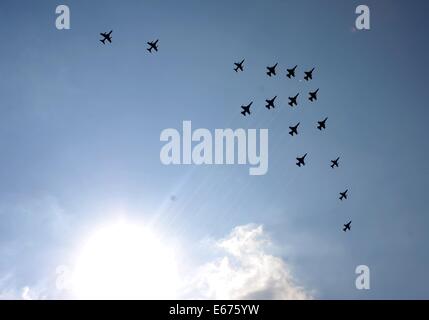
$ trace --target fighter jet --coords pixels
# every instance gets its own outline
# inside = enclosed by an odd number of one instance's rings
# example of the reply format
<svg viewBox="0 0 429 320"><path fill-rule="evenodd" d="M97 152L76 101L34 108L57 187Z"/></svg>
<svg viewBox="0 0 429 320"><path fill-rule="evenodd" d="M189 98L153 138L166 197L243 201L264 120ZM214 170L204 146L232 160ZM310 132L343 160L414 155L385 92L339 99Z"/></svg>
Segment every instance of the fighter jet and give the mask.
<svg viewBox="0 0 429 320"><path fill-rule="evenodd" d="M268 72L266 74L271 77L272 75L276 75L276 73L275 69L278 63L275 64L275 65L271 67L267 67Z"/></svg>
<svg viewBox="0 0 429 320"><path fill-rule="evenodd" d="M297 67L297 65L291 69L287 69L288 74L287 75L287 76L289 79L293 77L295 77L295 71Z"/></svg>
<svg viewBox="0 0 429 320"><path fill-rule="evenodd" d="M346 232L347 230L351 230L351 222L353 221L349 221L346 225L345 223L344 226L343 231Z"/></svg>
<svg viewBox="0 0 429 320"><path fill-rule="evenodd" d="M147 42L147 43L150 47L146 49L151 53L152 53L152 49L155 49L153 50L158 51L158 47L157 44L159 40L158 38L156 41Z"/></svg>
<svg viewBox="0 0 429 320"><path fill-rule="evenodd" d="M313 72L315 68L313 68L309 71L304 72L305 74L304 78L306 81L310 81L308 80L312 79L312 72Z"/></svg>
<svg viewBox="0 0 429 320"><path fill-rule="evenodd" d="M237 62L233 64L237 67L234 68L235 72L239 72L237 71L239 70L243 71L243 64L245 60L244 58L241 62L237 63Z"/></svg>
<svg viewBox="0 0 429 320"><path fill-rule="evenodd" d="M297 106L297 99L299 95L299 92L296 96L292 97L288 97L288 99L291 101L289 102L288 103L292 108L294 105Z"/></svg>
<svg viewBox="0 0 429 320"><path fill-rule="evenodd" d="M297 157L296 159L298 162L296 164L298 167L305 166L305 160L304 162L306 155L307 157L307 152L305 155L301 157Z"/></svg>
<svg viewBox="0 0 429 320"><path fill-rule="evenodd" d="M334 168L334 166L338 167L338 160L341 158L339 157L336 158L338 159L332 160L331 161L332 165L331 163L331 168Z"/></svg>
<svg viewBox="0 0 429 320"><path fill-rule="evenodd" d="M317 94L319 90L319 88L313 92L309 92L309 99L312 103L315 100L317 100Z"/></svg>
<svg viewBox="0 0 429 320"><path fill-rule="evenodd" d="M274 97L270 100L265 100L267 104L266 105L265 107L268 109L272 108L270 107L275 108L274 102L277 96Z"/></svg>
<svg viewBox="0 0 429 320"><path fill-rule="evenodd" d="M320 121L318 121L318 125L317 127L319 130L326 129L326 128L325 124L328 118L326 117L324 120Z"/></svg>
<svg viewBox="0 0 429 320"><path fill-rule="evenodd" d="M241 114L244 116L246 116L246 113L250 115L251 114L250 110L251 104L252 106L253 101L251 102L246 106L242 106L240 107L244 110L240 112L242 113Z"/></svg>
<svg viewBox="0 0 429 320"><path fill-rule="evenodd" d="M339 200L340 198L340 200L347 199L347 195L348 189L347 189L343 192L338 193L340 194Z"/></svg>
<svg viewBox="0 0 429 320"><path fill-rule="evenodd" d="M298 122L294 127L290 126L289 129L292 130L288 133L292 136L294 136L294 134L297 135L298 133L297 129L300 123Z"/></svg>
<svg viewBox="0 0 429 320"><path fill-rule="evenodd" d="M103 39L100 39L100 40L104 45L106 40L110 43L112 42L112 38L111 35L113 30L109 31L111 32L105 33L100 33L101 36L103 36Z"/></svg>

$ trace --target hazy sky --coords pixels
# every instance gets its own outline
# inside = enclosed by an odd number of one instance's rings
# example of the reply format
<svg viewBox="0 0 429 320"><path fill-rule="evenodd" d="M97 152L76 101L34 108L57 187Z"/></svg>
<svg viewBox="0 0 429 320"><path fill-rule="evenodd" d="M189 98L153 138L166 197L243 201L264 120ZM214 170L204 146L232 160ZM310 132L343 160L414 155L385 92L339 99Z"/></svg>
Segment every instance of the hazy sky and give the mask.
<svg viewBox="0 0 429 320"><path fill-rule="evenodd" d="M425 1L221 1L67 1L71 11L71 30L58 31L55 27L57 1L0 1L0 36L1 40L0 85L0 297L20 295L24 287L35 288L48 297L61 297L54 289L57 265L73 265L73 251L91 230L119 215L149 222L170 241L179 242L184 249L183 258L190 265L203 265L213 260L212 253L203 246L207 239L224 239L236 226L261 225L273 244L270 254L281 258L291 271L294 281L314 297L323 299L338 298L429 298L428 210L426 200L429 172L427 135L426 130L429 113L427 106L428 43L427 39L429 3ZM247 166L164 166L159 159L161 131L166 128L181 128L183 120L191 120L193 128L269 128L269 172L263 176L249 176ZM366 3L371 9L371 31L354 31L355 7ZM371 269L371 290L358 291L355 287L355 267L363 263ZM146 42L159 38L159 51L153 55L146 52ZM99 33L113 30L113 44L101 45ZM287 104L287 97L301 92L298 108L292 109ZM240 106L254 100L251 117L242 117ZM265 67L277 63L278 77L267 78ZM312 82L302 82L303 71L316 67ZM295 157L308 152L306 167L297 168ZM286 69L298 64L297 79L286 79ZM299 136L289 137L288 126L301 122ZM275 110L264 109L265 99L278 96ZM244 73L234 73L232 64L245 58ZM318 102L308 103L307 92L319 88ZM317 121L329 116L325 132L316 129ZM349 199L340 202L337 194L349 188ZM329 165L337 156L341 156L339 169L332 170ZM351 232L344 233L340 227L353 219Z"/></svg>

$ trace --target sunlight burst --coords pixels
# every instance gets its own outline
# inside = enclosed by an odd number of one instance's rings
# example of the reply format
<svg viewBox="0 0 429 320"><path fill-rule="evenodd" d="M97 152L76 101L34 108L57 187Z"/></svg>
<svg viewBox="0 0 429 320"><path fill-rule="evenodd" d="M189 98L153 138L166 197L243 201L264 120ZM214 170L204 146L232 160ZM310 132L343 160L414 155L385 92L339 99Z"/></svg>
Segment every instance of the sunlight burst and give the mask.
<svg viewBox="0 0 429 320"><path fill-rule="evenodd" d="M121 221L97 229L85 243L77 258L72 281L73 290L76 297L82 299L171 299L175 297L178 283L177 265L172 250L165 246L153 232L141 226Z"/></svg>

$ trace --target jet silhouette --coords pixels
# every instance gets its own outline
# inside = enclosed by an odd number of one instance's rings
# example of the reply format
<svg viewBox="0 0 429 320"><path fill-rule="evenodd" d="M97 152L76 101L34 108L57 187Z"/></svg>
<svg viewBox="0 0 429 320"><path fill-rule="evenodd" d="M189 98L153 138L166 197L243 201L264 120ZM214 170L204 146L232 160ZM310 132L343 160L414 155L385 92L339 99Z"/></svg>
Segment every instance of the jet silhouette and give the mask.
<svg viewBox="0 0 429 320"><path fill-rule="evenodd" d="M291 101L289 102L288 103L292 108L294 105L297 106L297 99L299 95L299 92L296 96L292 97L288 97L288 99Z"/></svg>
<svg viewBox="0 0 429 320"><path fill-rule="evenodd" d="M289 79L293 77L295 77L295 71L297 67L297 65L291 69L287 69L288 74L287 75L287 76Z"/></svg>
<svg viewBox="0 0 429 320"><path fill-rule="evenodd" d="M288 133L292 136L294 136L294 134L297 135L298 133L297 129L300 123L298 122L294 127L290 126L289 129L292 130Z"/></svg>
<svg viewBox="0 0 429 320"><path fill-rule="evenodd" d="M268 109L272 108L270 107L275 108L274 102L277 96L274 97L270 100L265 100L267 104L266 105L265 107Z"/></svg>
<svg viewBox="0 0 429 320"><path fill-rule="evenodd" d="M244 110L240 112L242 113L241 114L244 116L246 116L246 113L250 115L251 114L250 110L251 104L252 106L253 101L251 102L246 106L242 106L240 107Z"/></svg>
<svg viewBox="0 0 429 320"><path fill-rule="evenodd" d="M346 232L347 230L351 230L351 222L353 221L349 221L346 225L345 223L344 226L343 231Z"/></svg>
<svg viewBox="0 0 429 320"><path fill-rule="evenodd" d="M306 155L307 157L307 152L305 155L301 157L297 157L296 159L298 162L296 164L298 167L305 166L305 160L304 162Z"/></svg>
<svg viewBox="0 0 429 320"><path fill-rule="evenodd" d="M239 70L243 71L243 64L245 60L244 58L242 61L238 63L235 63L233 64L237 67L234 68L235 72L239 72L237 71Z"/></svg>
<svg viewBox="0 0 429 320"><path fill-rule="evenodd" d="M326 126L325 125L328 118L326 117L324 120L320 121L318 121L318 125L317 127L319 130L326 129Z"/></svg>
<svg viewBox="0 0 429 320"><path fill-rule="evenodd" d="M336 158L338 159L332 160L331 161L332 165L331 163L331 168L334 168L334 166L338 167L338 160L341 158L339 157Z"/></svg>
<svg viewBox="0 0 429 320"><path fill-rule="evenodd" d="M315 100L317 100L317 94L319 90L319 88L313 92L309 92L309 99L312 103Z"/></svg>
<svg viewBox="0 0 429 320"><path fill-rule="evenodd" d="M278 63L275 64L275 65L271 67L267 67L268 73L267 71L267 75L271 77L272 75L276 75L276 73L275 69Z"/></svg>
<svg viewBox="0 0 429 320"><path fill-rule="evenodd" d="M109 31L111 32L105 33L100 33L101 36L103 36L103 39L100 40L104 45L106 40L110 43L112 42L112 38L111 35L113 30Z"/></svg>
<svg viewBox="0 0 429 320"><path fill-rule="evenodd" d="M158 51L158 47L157 44L159 40L158 38L156 41L147 42L147 43L150 47L146 49L151 53L152 53L152 49L155 49L153 50Z"/></svg>
<svg viewBox="0 0 429 320"><path fill-rule="evenodd" d="M308 80L312 79L312 72L313 72L315 68L313 68L309 71L304 72L305 74L304 78L306 81L310 81Z"/></svg>
<svg viewBox="0 0 429 320"><path fill-rule="evenodd" d="M338 167L338 160L341 158L339 157L336 158L338 159L332 160L331 161L332 165L331 163L331 168L334 168L334 166Z"/></svg>
<svg viewBox="0 0 429 320"><path fill-rule="evenodd" d="M347 199L347 195L348 189L347 189L343 192L338 193L340 194L339 200L340 198L340 200Z"/></svg>

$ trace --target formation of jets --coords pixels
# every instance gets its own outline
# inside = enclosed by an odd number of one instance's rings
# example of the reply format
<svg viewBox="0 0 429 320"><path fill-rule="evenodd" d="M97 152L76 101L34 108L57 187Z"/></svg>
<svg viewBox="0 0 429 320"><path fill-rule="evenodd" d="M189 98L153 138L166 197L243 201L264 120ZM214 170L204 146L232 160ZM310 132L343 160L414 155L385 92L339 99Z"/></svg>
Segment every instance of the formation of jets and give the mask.
<svg viewBox="0 0 429 320"><path fill-rule="evenodd" d="M112 43L112 35L113 29L112 31L99 33L103 38L99 40L105 45L107 40L108 43ZM147 50L151 54L153 49L156 53L158 50L158 43L159 39L147 42L148 47ZM253 100L247 105L241 106L241 114L244 116L251 115L250 109L253 103ZM272 66L266 66L267 71L266 73L269 77L276 76L276 68L278 64L277 62ZM245 59L243 59L239 62L234 62L234 72L244 71L244 65ZM286 77L290 79L296 77L296 70L298 66L296 65L292 68L286 69L287 73ZM275 101L278 96L274 96L273 98L265 100L266 104L265 107L269 110L275 107ZM288 97L289 101L288 104L292 107L298 105L298 100L299 92L294 96ZM299 122L294 126L289 126L289 133L291 136L298 135L298 128L301 122ZM305 160L307 153L300 157L296 157L296 165L299 167L306 165ZM304 72L304 80L308 81L313 79L313 72L315 69L314 67L310 70ZM309 92L309 101L312 102L316 101L319 89L318 87L315 91ZM326 122L328 118L326 117L324 120L318 121L318 130L326 129ZM339 200L347 199L348 188L344 192L340 192ZM339 166L338 162L341 157L337 157L337 159L331 161L331 168L337 167ZM343 231L351 230L351 221L350 221L344 225Z"/></svg>
<svg viewBox="0 0 429 320"><path fill-rule="evenodd" d="M286 77L290 79L295 78L298 65L286 69ZM266 67L266 73L269 77L276 76L276 69L279 63L275 63L274 65ZM296 164L298 167L302 167L306 165L307 152L304 155L296 157ZM318 96L319 88L318 88L308 93L308 99L310 102L314 102L318 100ZM276 108L275 103L277 96L270 99L265 99L265 106L268 110ZM300 94L299 92L294 96L288 96L289 101L288 104L291 107L298 106L298 98ZM244 116L251 114L250 109L252 105L253 101L246 105L241 106L241 114ZM236 72L244 70L244 65L245 59L243 59L239 62L234 62L234 71ZM323 120L317 121L317 125L316 128L321 131L326 129L326 123L329 117L325 117ZM289 126L289 135L293 136L298 135L298 127L301 125L299 121L295 126ZM313 73L315 69L314 67L308 71L304 71L304 80L309 81L313 79ZM338 157L331 161L330 167L333 169L339 166L339 161L340 157ZM348 188L344 192L340 192L340 197L338 198L342 201L348 198ZM350 221L344 225L343 231L351 230L351 221Z"/></svg>
<svg viewBox="0 0 429 320"><path fill-rule="evenodd" d="M270 77L277 75L276 70L278 63L273 64L275 65L265 67L267 70L266 74ZM235 72L244 71L244 65L245 59L243 59L239 62L234 62L234 66L233 69ZM292 107L298 106L298 98L300 94L299 92L294 96L288 97L289 100L288 105ZM287 73L287 77L290 79L296 77L296 71L299 65L295 65L294 67L286 69ZM315 90L309 92L309 99L312 103L317 100L317 95L319 91L319 87ZM265 99L266 103L265 107L270 110L270 109L275 108L274 101L277 97L276 95L273 99ZM309 71L304 71L304 79L308 81L308 80L312 79L312 74L315 68L313 68ZM247 109L240 112L245 116L249 114L251 110Z"/></svg>

